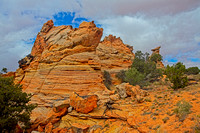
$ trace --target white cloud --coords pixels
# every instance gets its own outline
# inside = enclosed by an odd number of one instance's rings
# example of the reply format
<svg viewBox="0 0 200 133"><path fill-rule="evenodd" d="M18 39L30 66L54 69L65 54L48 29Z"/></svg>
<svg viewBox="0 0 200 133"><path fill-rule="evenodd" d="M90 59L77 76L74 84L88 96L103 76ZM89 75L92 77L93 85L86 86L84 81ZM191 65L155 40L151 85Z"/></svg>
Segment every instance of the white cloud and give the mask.
<svg viewBox="0 0 200 133"><path fill-rule="evenodd" d="M0 0L0 65L0 69L5 66L11 69L8 70L15 70L18 64L16 62L31 51L32 45L26 43L25 41L35 37L44 23L49 19L52 19L55 14L59 12L76 12L76 17L85 17L95 21L102 25L104 29L104 35L113 34L121 37L124 42L134 46L135 50L150 51L150 49L160 45L162 46L161 53L165 56L170 55L187 64L195 62L189 62L185 57L199 58L199 47L200 36L199 32L200 26L200 0L50 0Z"/></svg>

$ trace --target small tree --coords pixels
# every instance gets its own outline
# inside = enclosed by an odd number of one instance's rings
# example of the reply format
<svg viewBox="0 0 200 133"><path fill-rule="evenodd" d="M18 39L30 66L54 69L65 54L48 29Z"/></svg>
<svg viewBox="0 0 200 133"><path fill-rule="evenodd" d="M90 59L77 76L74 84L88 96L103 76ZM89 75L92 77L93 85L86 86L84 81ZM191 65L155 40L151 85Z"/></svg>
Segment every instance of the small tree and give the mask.
<svg viewBox="0 0 200 133"><path fill-rule="evenodd" d="M165 73L169 79L173 84L172 88L176 90L176 89L181 88L183 88L187 85L188 81L186 76L184 76L185 70L186 72L185 66L186 65L184 65L180 62L178 62L178 63L172 66L170 66L168 65L165 71Z"/></svg>
<svg viewBox="0 0 200 133"><path fill-rule="evenodd" d="M136 68L138 72L139 71L140 73L144 73L145 69L145 65L149 58L149 54L145 53L147 54L144 54L140 51L136 51L135 56L135 58L133 62L131 67L134 68Z"/></svg>
<svg viewBox="0 0 200 133"><path fill-rule="evenodd" d="M150 60L156 63L159 61L162 61L163 57L159 54L155 53L151 55L153 56L150 57Z"/></svg>
<svg viewBox="0 0 200 133"><path fill-rule="evenodd" d="M2 68L1 72L6 73L7 73L7 68Z"/></svg>
<svg viewBox="0 0 200 133"><path fill-rule="evenodd" d="M191 75L195 75L199 74L200 71L198 67L190 67L186 70L186 74Z"/></svg>
<svg viewBox="0 0 200 133"><path fill-rule="evenodd" d="M37 106L27 103L30 101L31 95L22 92L22 86L18 84L14 84L13 79L12 77L6 78L0 77L0 132L12 132L15 128L18 122L23 122L26 127L31 123L29 123L30 117L30 115L31 111Z"/></svg>

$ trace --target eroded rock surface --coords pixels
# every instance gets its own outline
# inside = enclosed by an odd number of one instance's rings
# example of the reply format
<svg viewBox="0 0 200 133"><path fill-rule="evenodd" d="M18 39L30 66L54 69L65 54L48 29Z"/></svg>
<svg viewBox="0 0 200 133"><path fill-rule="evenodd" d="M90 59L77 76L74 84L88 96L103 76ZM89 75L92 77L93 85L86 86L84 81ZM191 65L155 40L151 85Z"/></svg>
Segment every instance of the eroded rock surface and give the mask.
<svg viewBox="0 0 200 133"><path fill-rule="evenodd" d="M103 41L99 43L98 48L97 46L96 52L99 58L102 65L102 69L104 70L111 71L118 71L122 69L122 68L127 69L131 65L134 58L134 54L132 52L133 49L130 45L128 48L128 45L124 44L120 38L116 38L116 37L112 35L108 35L110 36L105 37Z"/></svg>
<svg viewBox="0 0 200 133"><path fill-rule="evenodd" d="M86 114L90 112L95 108L97 107L98 97L97 95L92 95L80 96L76 93L73 93L70 97L70 105L78 112L84 113Z"/></svg>
<svg viewBox="0 0 200 133"><path fill-rule="evenodd" d="M75 109L77 112L86 113L90 112L97 107L97 94L100 100L102 104L109 99L109 95L103 95L100 93L108 91L104 84L102 74L104 70L110 70L113 72L117 72L123 69L126 69L131 66L134 55L132 52L132 47L124 44L120 38L117 38L111 35L105 38L102 42L100 41L103 33L103 29L98 27L92 22L82 22L78 28L74 28L71 26L54 26L53 21L50 20L44 24L41 30L38 34L30 55L26 57L19 62L20 67L17 70L15 76L15 82L23 85L23 91L33 94L31 101L31 103L35 103L39 105L33 112L31 118L33 123L32 128L46 131L51 129L51 124L53 125L61 119L63 115L67 115L68 111L72 113ZM86 100L80 97L81 96L92 94L93 95ZM73 97L75 93L80 96L78 100ZM71 100L70 105L67 103L71 95ZM84 103L86 107L83 107ZM48 124L48 127L44 127Z"/></svg>

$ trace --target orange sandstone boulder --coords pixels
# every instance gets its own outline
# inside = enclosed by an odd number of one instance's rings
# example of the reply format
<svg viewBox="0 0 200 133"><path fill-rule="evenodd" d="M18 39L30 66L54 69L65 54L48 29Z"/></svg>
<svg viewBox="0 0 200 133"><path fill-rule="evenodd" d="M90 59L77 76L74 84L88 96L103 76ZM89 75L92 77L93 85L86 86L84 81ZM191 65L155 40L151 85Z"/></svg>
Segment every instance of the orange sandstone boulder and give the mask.
<svg viewBox="0 0 200 133"><path fill-rule="evenodd" d="M93 109L97 107L98 96L97 95L93 95L79 96L79 95L75 93L71 95L70 98L70 104L76 111L87 114L88 113L92 111Z"/></svg>
<svg viewBox="0 0 200 133"><path fill-rule="evenodd" d="M139 88L141 87L137 85L135 86L133 86L128 83L123 83L121 84L116 86L117 93L119 94L120 98L124 99L125 98L128 96L131 96L131 98L136 99L139 103L143 102L144 98L144 97L148 95L147 91L145 91ZM114 99L114 95L112 95L111 100Z"/></svg>

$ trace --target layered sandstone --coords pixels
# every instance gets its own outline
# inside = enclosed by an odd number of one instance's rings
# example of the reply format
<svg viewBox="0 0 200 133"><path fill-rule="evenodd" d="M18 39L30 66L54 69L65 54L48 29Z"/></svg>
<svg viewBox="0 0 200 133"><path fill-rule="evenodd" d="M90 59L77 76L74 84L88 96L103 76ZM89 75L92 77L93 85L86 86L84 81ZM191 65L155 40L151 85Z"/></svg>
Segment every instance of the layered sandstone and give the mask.
<svg viewBox="0 0 200 133"><path fill-rule="evenodd" d="M93 22L83 22L79 27L74 29L70 26L62 26L54 27L52 21L48 21L48 22L44 24L41 30L38 34L32 50L31 54L34 58L26 67L24 66L17 70L19 76L16 79L23 85L24 91L33 94L32 101L42 106L50 106L57 100L65 99L69 97L74 91L78 93L84 95L93 92L106 89L102 80L101 68L101 64L99 64L99 59L96 54L96 48L100 41L102 34L103 29L97 28ZM21 75L21 79L19 78Z"/></svg>
<svg viewBox="0 0 200 133"><path fill-rule="evenodd" d="M105 38L102 42L100 41L103 33L103 29L98 27L92 22L84 22L80 24L79 28L74 28L71 26L54 26L52 19L44 24L41 30L38 34L30 55L19 61L19 69L17 69L15 76L15 82L23 85L23 91L33 94L31 102L39 105L33 112L32 115L33 129L38 127L41 131L41 127L47 124L51 125L60 120L60 117L65 114L73 107L80 112L87 113L97 106L97 101L88 108L87 105L94 101L89 100L83 101L85 109L79 107L76 102L70 101L72 107L70 107L66 102L70 96L73 96L74 92L81 96L85 95L98 93L100 94L105 90L107 90L103 82L103 71L106 70L120 71L122 69L126 69L131 66L134 55L131 48L124 44L120 38L117 38L111 35ZM108 98L100 97L101 100L107 100ZM97 97L92 96L93 100Z"/></svg>
<svg viewBox="0 0 200 133"><path fill-rule="evenodd" d="M127 69L131 65L134 58L134 54L132 52L133 48L130 46L124 44L120 37L116 38L115 36L110 35L106 37L105 37L103 41L99 43L99 44L96 50L96 53L100 59L100 62L102 66L102 70L111 71L118 71L122 69L122 68Z"/></svg>
<svg viewBox="0 0 200 133"><path fill-rule="evenodd" d="M116 70L127 69L131 64L134 56L130 48L129 48L122 42L120 38L117 38L111 35L105 38L103 42L99 42L103 33L103 29L98 27L92 22L84 22L80 24L79 28L74 28L74 29L70 26L54 26L53 21L51 20L44 24L41 30L38 34L30 55L26 58L22 59L20 67L17 71L16 76L16 80L23 85L24 91L33 94L32 102L39 103L39 106L51 106L56 100L60 100L68 98L74 92L75 92L81 95L86 95L91 92L94 92L106 89L103 83L102 72L104 70L110 69Z"/></svg>

